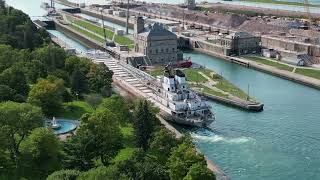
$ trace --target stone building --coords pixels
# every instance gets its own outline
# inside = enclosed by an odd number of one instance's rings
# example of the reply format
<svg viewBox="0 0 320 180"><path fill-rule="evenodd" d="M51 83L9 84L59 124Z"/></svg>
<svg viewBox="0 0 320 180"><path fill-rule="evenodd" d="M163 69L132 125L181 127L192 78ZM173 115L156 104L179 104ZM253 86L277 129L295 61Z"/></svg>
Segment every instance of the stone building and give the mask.
<svg viewBox="0 0 320 180"><path fill-rule="evenodd" d="M135 21L134 28L135 52L141 54L145 56L147 62L151 62L151 64L166 64L170 62L176 62L179 60L178 53L177 45L178 45L177 39L177 35L165 29L163 25L159 23L155 23L146 27L145 26L144 20L142 17L138 17Z"/></svg>
<svg viewBox="0 0 320 180"><path fill-rule="evenodd" d="M207 45L203 45L206 46L210 46L210 44L212 44L216 46L215 48L210 48L213 49L217 49L218 53L225 55L233 55L231 54L239 55L255 53L257 53L261 51L261 45L260 47L261 42L261 38L256 36L254 36L246 32L235 32L225 35L217 35L212 38L209 38L208 41Z"/></svg>

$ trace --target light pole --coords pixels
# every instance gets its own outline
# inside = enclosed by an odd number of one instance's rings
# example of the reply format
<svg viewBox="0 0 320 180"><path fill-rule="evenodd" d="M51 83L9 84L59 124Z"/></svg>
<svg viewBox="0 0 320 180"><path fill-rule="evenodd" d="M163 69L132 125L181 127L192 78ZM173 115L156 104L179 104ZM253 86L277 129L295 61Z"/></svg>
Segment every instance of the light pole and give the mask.
<svg viewBox="0 0 320 180"><path fill-rule="evenodd" d="M128 28L129 24L129 0L127 0L127 7L126 20L126 34L129 34L129 26Z"/></svg>

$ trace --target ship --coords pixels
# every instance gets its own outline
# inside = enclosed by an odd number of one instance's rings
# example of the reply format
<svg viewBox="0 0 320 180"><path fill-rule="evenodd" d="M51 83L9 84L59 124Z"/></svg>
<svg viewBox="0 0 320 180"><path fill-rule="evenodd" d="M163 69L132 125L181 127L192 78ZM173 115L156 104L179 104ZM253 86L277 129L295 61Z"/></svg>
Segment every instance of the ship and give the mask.
<svg viewBox="0 0 320 180"><path fill-rule="evenodd" d="M173 69L171 65L167 65L164 70L164 75L157 78L157 84L161 84L161 88L159 85L156 94L156 101L162 105L160 109L162 110L161 115L165 116L165 119L169 120L175 123L189 126L202 127L208 127L215 119L214 113L211 111L211 107L206 100L203 99L194 92L188 88L186 76L182 71L178 69Z"/></svg>

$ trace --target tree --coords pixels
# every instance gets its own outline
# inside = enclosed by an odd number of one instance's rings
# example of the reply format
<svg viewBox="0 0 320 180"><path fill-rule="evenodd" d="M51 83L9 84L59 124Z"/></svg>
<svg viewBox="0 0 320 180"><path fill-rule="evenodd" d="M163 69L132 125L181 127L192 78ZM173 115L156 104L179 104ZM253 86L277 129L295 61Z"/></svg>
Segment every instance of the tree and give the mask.
<svg viewBox="0 0 320 180"><path fill-rule="evenodd" d="M72 73L71 78L71 90L74 94L78 94L79 95L83 93L87 92L88 89L87 84L88 84L87 80L85 76L82 72L77 69Z"/></svg>
<svg viewBox="0 0 320 180"><path fill-rule="evenodd" d="M10 67L15 63L18 61L17 56L18 52L11 47L12 46L4 45L0 44L0 73L2 72L6 69Z"/></svg>
<svg viewBox="0 0 320 180"><path fill-rule="evenodd" d="M26 77L23 71L23 70L20 69L16 67L12 67L7 69L0 74L0 84L6 85L15 90L16 90L17 93L22 95L25 96L27 95L29 91L29 87L27 83Z"/></svg>
<svg viewBox="0 0 320 180"><path fill-rule="evenodd" d="M60 169L61 165L60 159L61 153L61 149L59 141L57 137L52 130L47 128L41 127L42 128L37 128L33 130L29 136L22 142L20 147L22 156L21 161L21 174L25 177L33 178L37 177L42 179L46 177L50 174L59 169Z"/></svg>
<svg viewBox="0 0 320 180"><path fill-rule="evenodd" d="M92 90L94 92L101 93L104 95L109 96L111 93L111 87L113 72L109 70L109 69L105 64L101 63L99 64L92 64L90 68L90 72L87 74L90 90Z"/></svg>
<svg viewBox="0 0 320 180"><path fill-rule="evenodd" d="M51 72L57 69L63 69L65 65L66 53L63 49L55 46L51 44L48 45L42 48L37 49L34 54L34 59L37 59L44 63L49 71Z"/></svg>
<svg viewBox="0 0 320 180"><path fill-rule="evenodd" d="M173 133L164 128L161 128L161 129L154 133L153 136L153 137L150 142L150 151L155 154L158 159L161 163L161 164L165 164L167 161L167 160L171 153L172 148L177 146L179 143L179 142L175 137Z"/></svg>
<svg viewBox="0 0 320 180"><path fill-rule="evenodd" d="M63 165L65 169L74 169L82 171L86 171L94 167L94 163L93 160L95 156L95 148L94 146L90 146L93 142L94 139L94 135L90 132L86 131L78 131L76 135L69 137L63 144L63 150L65 154L65 156L63 160Z"/></svg>
<svg viewBox="0 0 320 180"><path fill-rule="evenodd" d="M119 120L120 123L122 124L128 121L131 115L129 109L128 105L122 97L118 95L114 95L110 97L103 100L104 101L100 104L99 108L106 108L108 109L116 115Z"/></svg>
<svg viewBox="0 0 320 180"><path fill-rule="evenodd" d="M183 179L184 180L214 180L216 179L215 176L212 171L207 168L203 163L196 163L191 166L188 173Z"/></svg>
<svg viewBox="0 0 320 180"><path fill-rule="evenodd" d="M54 115L54 112L59 109L62 103L62 99L63 99L62 95L65 89L62 80L57 80L53 81L53 82L46 79L40 79L32 88L29 94L28 100L27 101L32 104L41 107L45 115Z"/></svg>
<svg viewBox="0 0 320 180"><path fill-rule="evenodd" d="M139 102L138 105L135 110L134 115L134 129L137 145L144 150L148 150L148 142L155 127L156 118L154 113L151 112L151 108L147 101L148 100L144 100Z"/></svg>
<svg viewBox="0 0 320 180"><path fill-rule="evenodd" d="M46 180L76 180L77 178L80 174L80 172L76 170L59 170L61 171L57 171L48 176Z"/></svg>
<svg viewBox="0 0 320 180"><path fill-rule="evenodd" d="M28 78L31 83L35 83L39 78L45 78L47 75L47 70L44 64L38 60L33 60L30 62L26 63L26 74Z"/></svg>
<svg viewBox="0 0 320 180"><path fill-rule="evenodd" d="M81 173L77 180L124 180L131 179L122 174L121 174L119 170L116 166L111 165L107 167L103 166L102 166L92 169L86 172Z"/></svg>
<svg viewBox="0 0 320 180"><path fill-rule="evenodd" d="M95 109L102 103L103 99L103 97L101 95L97 94L92 94L85 96L85 100L89 105ZM117 112L110 110L115 113Z"/></svg>
<svg viewBox="0 0 320 180"><path fill-rule="evenodd" d="M65 64L65 70L70 73L68 74L70 75L76 70L82 71L81 72L85 75L89 73L90 69L90 67L93 63L88 59L84 58L80 58L76 56L70 56L66 59Z"/></svg>
<svg viewBox="0 0 320 180"><path fill-rule="evenodd" d="M100 157L101 162L106 166L112 158L114 158L123 146L123 139L118 120L116 116L108 109L104 109L102 110L98 110L93 114L91 116L87 115L80 119L82 123L79 130L80 131L86 131L93 135L92 141L88 142L88 146L94 147L94 152L96 157Z"/></svg>
<svg viewBox="0 0 320 180"><path fill-rule="evenodd" d="M4 85L0 85L0 102L7 101L15 101L16 99L16 97L17 95L15 90L10 88L9 86Z"/></svg>
<svg viewBox="0 0 320 180"><path fill-rule="evenodd" d="M189 172L189 168L194 164L199 163L205 165L206 165L206 162L203 156L203 155L198 154L195 148L192 144L188 142L184 142L177 147L173 149L173 151L170 157L169 157L167 166L169 167L169 171L170 179L175 180L180 180L184 178L187 174Z"/></svg>
<svg viewBox="0 0 320 180"><path fill-rule="evenodd" d="M0 134L5 142L1 142L6 145L4 146L10 153L11 160L17 164L17 159L20 154L20 145L23 140L28 136L33 129L39 127L43 126L43 116L40 108L31 105L26 103L4 102L6 103L0 103Z"/></svg>

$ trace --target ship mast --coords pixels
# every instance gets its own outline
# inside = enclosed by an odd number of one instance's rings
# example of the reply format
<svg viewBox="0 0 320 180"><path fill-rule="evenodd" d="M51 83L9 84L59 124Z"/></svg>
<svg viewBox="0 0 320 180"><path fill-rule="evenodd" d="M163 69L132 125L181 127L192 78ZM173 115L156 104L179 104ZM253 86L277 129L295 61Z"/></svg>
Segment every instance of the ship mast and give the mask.
<svg viewBox="0 0 320 180"><path fill-rule="evenodd" d="M128 28L129 24L129 0L127 0L127 7L126 20L126 34L129 34L129 26Z"/></svg>

